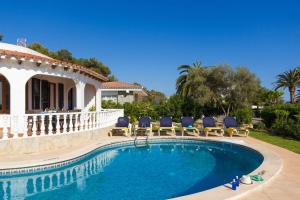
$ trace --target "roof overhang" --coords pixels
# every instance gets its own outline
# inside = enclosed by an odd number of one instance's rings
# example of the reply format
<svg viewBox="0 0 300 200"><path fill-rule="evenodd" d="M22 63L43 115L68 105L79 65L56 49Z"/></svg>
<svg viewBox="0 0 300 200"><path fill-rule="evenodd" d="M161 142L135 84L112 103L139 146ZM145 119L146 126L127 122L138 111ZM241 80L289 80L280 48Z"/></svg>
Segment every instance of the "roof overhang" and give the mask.
<svg viewBox="0 0 300 200"><path fill-rule="evenodd" d="M125 92L130 91L142 91L142 88L138 89L126 88L128 89L124 88L118 88L120 89L116 88L111 89L105 88L99 90L104 91L127 91Z"/></svg>
<svg viewBox="0 0 300 200"><path fill-rule="evenodd" d="M32 63L33 63L38 67L50 67L54 69L58 67L62 68L66 71L70 71L75 73L79 73L101 82L105 82L109 80L108 78L91 70L79 65L74 64L54 59L25 53L23 53L15 51L4 50L0 49L0 61L3 60L8 60L16 62L20 65L24 62L26 61Z"/></svg>

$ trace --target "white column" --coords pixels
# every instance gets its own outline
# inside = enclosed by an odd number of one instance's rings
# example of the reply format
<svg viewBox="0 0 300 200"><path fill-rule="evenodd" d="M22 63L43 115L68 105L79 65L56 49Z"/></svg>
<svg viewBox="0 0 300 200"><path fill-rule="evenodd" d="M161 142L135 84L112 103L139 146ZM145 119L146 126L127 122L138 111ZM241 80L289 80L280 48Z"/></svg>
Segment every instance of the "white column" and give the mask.
<svg viewBox="0 0 300 200"><path fill-rule="evenodd" d="M101 111L101 103L102 99L101 94L101 90L102 89L98 88L96 90L96 110L97 112Z"/></svg>
<svg viewBox="0 0 300 200"><path fill-rule="evenodd" d="M83 110L85 106L84 107L85 102L83 101L85 101L84 96L85 83L84 83L81 81L77 81L76 84L76 109L80 109Z"/></svg>
<svg viewBox="0 0 300 200"><path fill-rule="evenodd" d="M10 113L12 117L11 125L11 129L13 134L15 135L24 131L24 120L23 116L25 115L25 108L26 110L25 103L25 85L27 80L22 79L18 80L14 79L16 80L10 81Z"/></svg>

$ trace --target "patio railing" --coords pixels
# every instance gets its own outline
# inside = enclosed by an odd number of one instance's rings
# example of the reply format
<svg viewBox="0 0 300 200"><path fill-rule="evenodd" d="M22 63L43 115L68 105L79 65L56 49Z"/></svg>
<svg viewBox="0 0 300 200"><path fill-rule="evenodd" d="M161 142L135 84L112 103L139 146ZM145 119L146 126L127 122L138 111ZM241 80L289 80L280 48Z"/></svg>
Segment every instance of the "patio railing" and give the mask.
<svg viewBox="0 0 300 200"><path fill-rule="evenodd" d="M108 127L115 124L117 122L117 118L124 115L124 111L121 109L108 109L97 112L77 112L57 113L35 114L27 114L22 116L4 115L0 115L0 140L14 139L19 138L35 137L55 135L62 134L68 134L72 133L93 130Z"/></svg>

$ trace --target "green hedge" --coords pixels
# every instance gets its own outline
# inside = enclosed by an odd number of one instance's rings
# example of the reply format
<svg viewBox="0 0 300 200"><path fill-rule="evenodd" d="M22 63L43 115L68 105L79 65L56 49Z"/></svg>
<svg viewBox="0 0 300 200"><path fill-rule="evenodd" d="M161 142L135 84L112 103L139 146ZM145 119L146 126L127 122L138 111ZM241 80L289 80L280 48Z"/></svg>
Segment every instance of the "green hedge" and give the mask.
<svg viewBox="0 0 300 200"><path fill-rule="evenodd" d="M282 104L278 105L270 106L264 108L261 113L261 116L267 128L269 128L274 134L283 136L293 138L300 140L300 104Z"/></svg>
<svg viewBox="0 0 300 200"><path fill-rule="evenodd" d="M267 128L271 128L274 123L275 123L276 119L276 112L279 112L275 110L281 110L289 112L289 114L288 118L294 120L296 120L298 114L299 116L300 112L300 104L280 104L278 105L268 106L263 109L261 113L261 117L263 120Z"/></svg>
<svg viewBox="0 0 300 200"><path fill-rule="evenodd" d="M238 109L234 112L235 118L236 116L237 121L240 125L243 124L250 124L252 121L253 113L252 109L248 108L244 108L242 109Z"/></svg>

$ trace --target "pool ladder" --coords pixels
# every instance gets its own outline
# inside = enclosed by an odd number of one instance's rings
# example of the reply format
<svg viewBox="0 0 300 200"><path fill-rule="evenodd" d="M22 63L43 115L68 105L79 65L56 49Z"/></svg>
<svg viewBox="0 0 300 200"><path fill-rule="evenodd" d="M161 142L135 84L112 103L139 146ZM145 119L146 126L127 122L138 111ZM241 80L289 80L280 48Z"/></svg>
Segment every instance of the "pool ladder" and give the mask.
<svg viewBox="0 0 300 200"><path fill-rule="evenodd" d="M138 140L138 136L135 137L134 142L135 147L145 147L149 145L148 137L150 136L146 135L146 138L141 140Z"/></svg>

